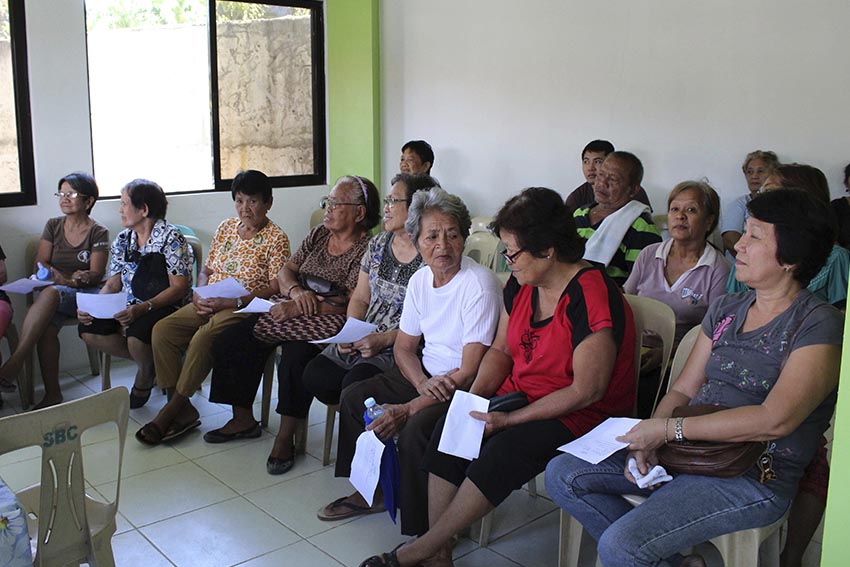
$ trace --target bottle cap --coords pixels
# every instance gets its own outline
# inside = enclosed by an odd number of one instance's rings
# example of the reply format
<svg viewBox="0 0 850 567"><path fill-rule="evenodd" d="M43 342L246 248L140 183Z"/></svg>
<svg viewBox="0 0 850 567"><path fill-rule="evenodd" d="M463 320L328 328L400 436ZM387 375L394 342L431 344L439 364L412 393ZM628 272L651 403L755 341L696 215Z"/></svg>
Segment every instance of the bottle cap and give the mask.
<svg viewBox="0 0 850 567"><path fill-rule="evenodd" d="M37 262L38 268L36 275L39 280L45 281L49 279L50 275L50 270L44 266L39 262Z"/></svg>
<svg viewBox="0 0 850 567"><path fill-rule="evenodd" d="M368 397L364 402L365 407L367 408L371 408L376 405L376 400L372 397Z"/></svg>

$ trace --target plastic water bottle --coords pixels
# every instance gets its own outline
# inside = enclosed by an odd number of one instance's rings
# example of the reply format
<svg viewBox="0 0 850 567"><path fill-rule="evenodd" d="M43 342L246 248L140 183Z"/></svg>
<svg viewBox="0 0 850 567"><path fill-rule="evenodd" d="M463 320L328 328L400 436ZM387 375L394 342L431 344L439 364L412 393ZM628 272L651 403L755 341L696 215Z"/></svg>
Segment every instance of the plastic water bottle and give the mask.
<svg viewBox="0 0 850 567"><path fill-rule="evenodd" d="M42 265L42 263L38 262L38 269L36 273L36 278L41 281L47 281L50 279L51 273L50 269Z"/></svg>
<svg viewBox="0 0 850 567"><path fill-rule="evenodd" d="M384 413L383 408L377 403L373 397L368 397L364 402L366 409L364 413L364 417L365 425L368 425Z"/></svg>

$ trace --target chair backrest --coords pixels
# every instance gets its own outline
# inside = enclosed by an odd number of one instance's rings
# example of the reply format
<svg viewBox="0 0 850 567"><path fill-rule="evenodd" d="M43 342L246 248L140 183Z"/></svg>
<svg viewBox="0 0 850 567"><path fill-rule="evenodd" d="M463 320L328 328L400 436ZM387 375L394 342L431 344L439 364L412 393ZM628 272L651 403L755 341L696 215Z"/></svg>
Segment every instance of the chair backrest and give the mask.
<svg viewBox="0 0 850 567"><path fill-rule="evenodd" d="M200 273L204 266L203 259L203 248L200 240L193 229L185 225L178 224L174 224L175 227L179 229L193 250L194 260L194 276L193 285L197 283Z"/></svg>
<svg viewBox="0 0 850 567"><path fill-rule="evenodd" d="M85 430L100 424L114 422L118 428L118 474L115 500L107 505L113 517L117 511L120 489L122 460L129 413L129 391L121 387L48 408L7 417L0 419L0 454L32 446L41 446L42 459L38 522L38 553L40 562L50 565L53 557L65 559L62 564L90 555L90 535L85 503L85 491L81 439Z"/></svg>
<svg viewBox="0 0 850 567"><path fill-rule="evenodd" d="M635 362L636 382L640 379L640 370L642 335L644 331L650 331L658 335L662 341L662 353L661 368L666 369L669 362L675 336L675 329L676 323L675 314L669 306L659 301L650 298L627 294L625 296L628 301L634 315L636 336Z"/></svg>
<svg viewBox="0 0 850 567"><path fill-rule="evenodd" d="M494 264L499 243L499 239L489 232L476 232L467 237L464 251L464 255L470 257L478 263L490 269L494 269Z"/></svg>
<svg viewBox="0 0 850 567"><path fill-rule="evenodd" d="M489 225L493 222L494 218L490 216L476 216L471 218L470 234L481 232L489 232Z"/></svg>
<svg viewBox="0 0 850 567"><path fill-rule="evenodd" d="M320 208L313 211L310 218L310 229L314 228L323 222L324 214L325 211Z"/></svg>
<svg viewBox="0 0 850 567"><path fill-rule="evenodd" d="M701 325L696 325L685 334L678 346L672 362L667 390L669 391L673 383L679 376L701 331Z"/></svg>

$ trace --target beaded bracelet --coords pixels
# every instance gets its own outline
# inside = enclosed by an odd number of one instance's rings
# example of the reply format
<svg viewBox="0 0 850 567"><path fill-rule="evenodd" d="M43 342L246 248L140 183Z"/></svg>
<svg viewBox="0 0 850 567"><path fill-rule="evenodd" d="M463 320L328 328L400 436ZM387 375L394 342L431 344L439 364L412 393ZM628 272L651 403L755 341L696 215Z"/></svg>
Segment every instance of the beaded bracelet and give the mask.
<svg viewBox="0 0 850 567"><path fill-rule="evenodd" d="M677 442L681 442L685 440L683 433L683 425L684 417L678 417L675 424L675 439Z"/></svg>
<svg viewBox="0 0 850 567"><path fill-rule="evenodd" d="M664 428L664 439L665 445L669 443L668 432L668 426L670 418L668 416L666 419L665 417Z"/></svg>

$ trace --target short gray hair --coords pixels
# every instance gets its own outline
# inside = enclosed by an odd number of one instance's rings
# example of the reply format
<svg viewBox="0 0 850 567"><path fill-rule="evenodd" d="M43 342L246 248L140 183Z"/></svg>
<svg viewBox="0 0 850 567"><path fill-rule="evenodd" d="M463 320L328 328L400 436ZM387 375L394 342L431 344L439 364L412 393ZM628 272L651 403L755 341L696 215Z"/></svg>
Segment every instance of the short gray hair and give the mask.
<svg viewBox="0 0 850 567"><path fill-rule="evenodd" d="M405 229L411 237L414 244L418 246L418 238L420 233L422 217L431 212L438 212L455 218L459 226L461 234L464 239L468 236L471 225L471 218L467 207L459 197L449 193L439 187L434 187L430 189L418 191L413 195L405 225Z"/></svg>

